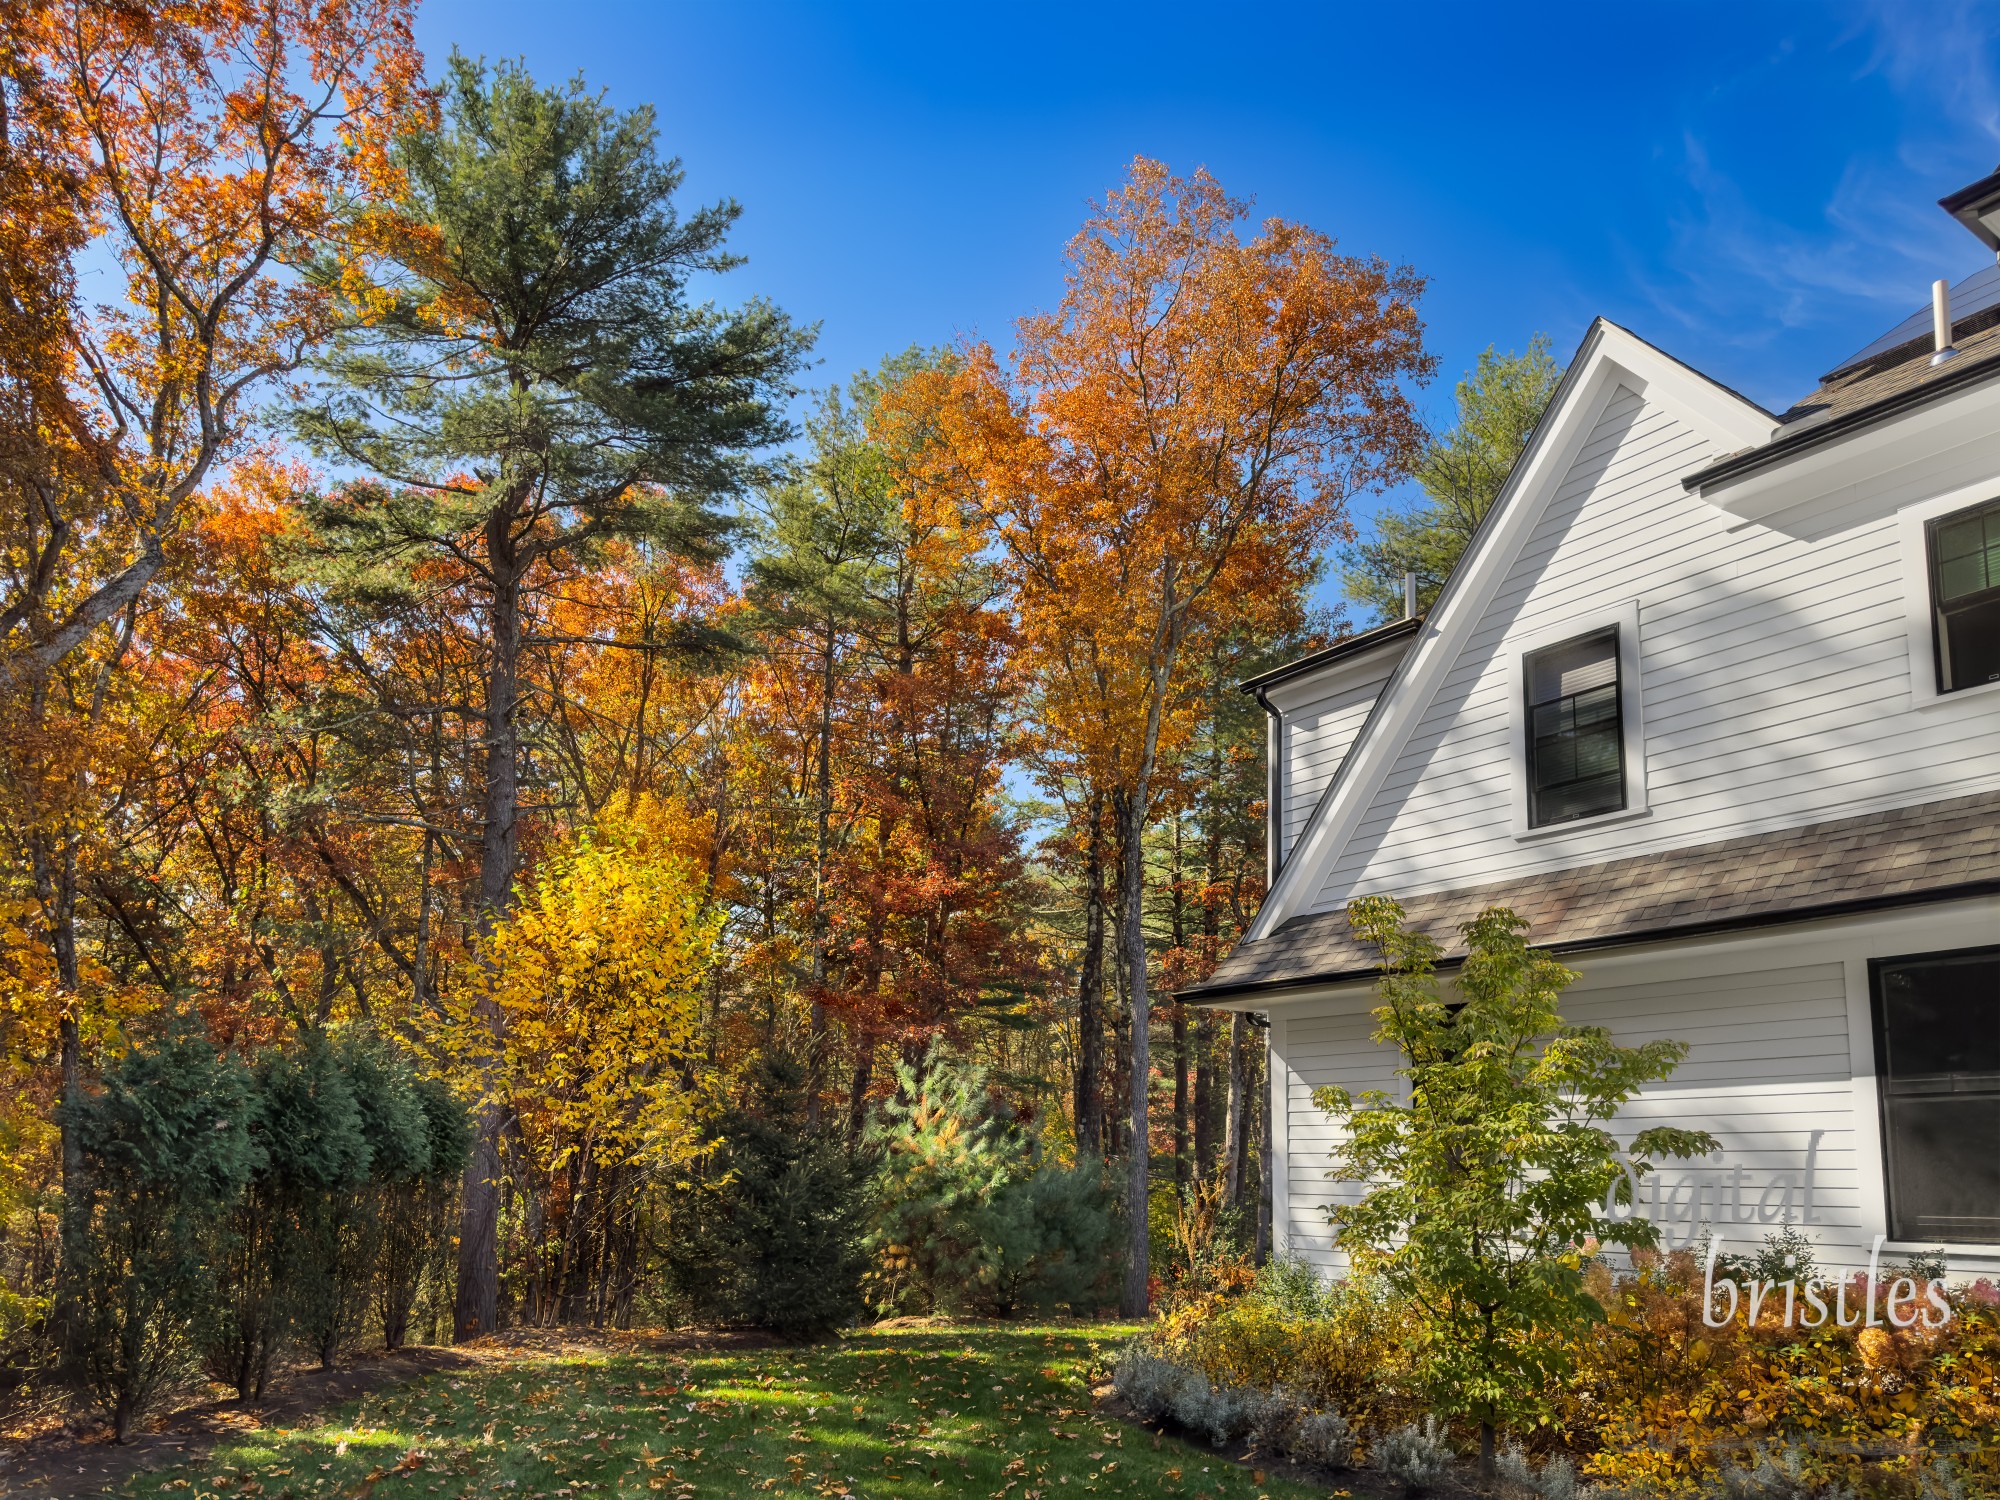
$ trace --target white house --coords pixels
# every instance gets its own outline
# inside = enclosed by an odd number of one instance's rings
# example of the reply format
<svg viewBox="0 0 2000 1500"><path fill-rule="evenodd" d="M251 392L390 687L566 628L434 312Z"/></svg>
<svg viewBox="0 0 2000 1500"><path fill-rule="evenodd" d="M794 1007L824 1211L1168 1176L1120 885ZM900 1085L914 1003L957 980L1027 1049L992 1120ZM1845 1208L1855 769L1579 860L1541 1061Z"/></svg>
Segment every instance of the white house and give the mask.
<svg viewBox="0 0 2000 1500"><path fill-rule="evenodd" d="M1619 1130L1667 1121L1714 1131L1722 1154L1653 1177L1645 1210L1679 1244L1708 1229L1747 1250L1787 1217L1818 1237L1826 1265L1863 1265L1878 1233L1888 1256L1944 1246L1954 1275L2000 1274L2000 266L1954 288L1958 316L1922 312L1828 375L1814 394L1777 417L1614 324L1594 323L1495 507L1429 615L1376 629L1247 683L1270 712L1272 891L1245 939L1189 1001L1267 1014L1273 1096L1273 1223L1278 1250L1335 1266L1329 1223L1331 1125L1309 1097L1316 1086L1393 1087L1394 1056L1371 1041L1372 957L1350 937L1343 908L1356 895L1390 893L1456 954L1458 926L1487 905L1508 904L1581 973L1564 1013L1628 1040L1675 1037L1691 1048L1676 1075L1631 1107ZM2000 172L1944 202L1991 250L2000 249Z"/></svg>

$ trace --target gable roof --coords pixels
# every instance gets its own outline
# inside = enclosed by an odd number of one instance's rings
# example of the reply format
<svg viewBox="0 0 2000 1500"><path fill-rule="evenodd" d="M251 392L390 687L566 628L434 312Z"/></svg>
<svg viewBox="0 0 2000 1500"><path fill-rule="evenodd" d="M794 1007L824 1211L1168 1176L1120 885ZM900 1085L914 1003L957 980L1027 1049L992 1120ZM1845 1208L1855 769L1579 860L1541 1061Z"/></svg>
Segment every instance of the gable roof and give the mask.
<svg viewBox="0 0 2000 1500"><path fill-rule="evenodd" d="M1621 387L1671 405L1722 453L1764 442L1777 421L1772 414L1603 318L1594 320L1524 451L1436 603L1390 677L1334 777L1328 784L1238 951L1264 941L1307 910L1379 790L1396 753L1455 662L1550 496L1558 489L1605 405Z"/></svg>
<svg viewBox="0 0 2000 1500"><path fill-rule="evenodd" d="M1404 904L1409 922L1438 940L1449 959L1464 955L1460 928L1489 906L1506 905L1528 921L1535 946L1567 951L1720 931L1772 921L1791 921L2000 889L2000 792L1987 792L1752 835L1679 850L1635 856L1414 897ZM1207 981L1177 994L1181 1001L1212 1003L1377 973L1380 961L1372 948L1354 938L1343 911L1296 917L1267 940L1239 945Z"/></svg>

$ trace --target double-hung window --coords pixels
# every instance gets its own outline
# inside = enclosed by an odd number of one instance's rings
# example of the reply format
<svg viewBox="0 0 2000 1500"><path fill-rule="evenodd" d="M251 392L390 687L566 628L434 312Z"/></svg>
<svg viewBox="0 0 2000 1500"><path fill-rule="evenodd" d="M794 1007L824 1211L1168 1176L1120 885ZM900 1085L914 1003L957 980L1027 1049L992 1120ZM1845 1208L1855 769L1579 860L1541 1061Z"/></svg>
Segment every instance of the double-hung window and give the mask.
<svg viewBox="0 0 2000 1500"><path fill-rule="evenodd" d="M1627 802L1618 627L1613 626L1529 653L1522 666L1526 692L1528 826L1538 828L1625 809Z"/></svg>
<svg viewBox="0 0 2000 1500"><path fill-rule="evenodd" d="M1935 519L1927 527L1937 684L1940 695L2000 680L2000 500Z"/></svg>
<svg viewBox="0 0 2000 1500"><path fill-rule="evenodd" d="M1877 961L1871 964L1877 1075L1880 1094L1890 1235L1909 1242L2000 1243L2000 947Z"/></svg>

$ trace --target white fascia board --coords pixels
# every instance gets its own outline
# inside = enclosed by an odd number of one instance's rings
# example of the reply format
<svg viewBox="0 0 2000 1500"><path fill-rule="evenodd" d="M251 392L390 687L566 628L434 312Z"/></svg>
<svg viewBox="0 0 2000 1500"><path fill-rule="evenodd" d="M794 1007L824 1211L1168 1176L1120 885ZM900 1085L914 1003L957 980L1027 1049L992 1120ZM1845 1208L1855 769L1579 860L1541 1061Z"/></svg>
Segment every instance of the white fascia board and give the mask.
<svg viewBox="0 0 2000 1500"><path fill-rule="evenodd" d="M1331 662L1322 667L1284 680L1264 690L1263 697L1274 708L1287 715L1306 705L1340 691L1385 677L1401 654L1409 648L1413 638L1401 637L1383 643L1369 650Z"/></svg>
<svg viewBox="0 0 2000 1500"><path fill-rule="evenodd" d="M1214 1002L1196 1000L1191 1003L1198 1008L1230 1013L1240 1012L1273 1016L1287 1014L1302 1007L1345 996L1372 995L1378 981L1373 976L1302 986Z"/></svg>
<svg viewBox="0 0 2000 1500"><path fill-rule="evenodd" d="M1772 424L1770 414L1671 358L1627 331L1601 318L1593 322L1529 448L1515 466L1485 523L1390 680L1286 860L1284 867L1243 941L1257 941L1308 910L1321 884L1371 805L1398 751L1465 647L1552 494L1562 483L1612 395L1622 386L1651 401L1665 401L1726 453L1768 441Z"/></svg>
<svg viewBox="0 0 2000 1500"><path fill-rule="evenodd" d="M1991 471L2000 452L1995 436L2000 420L2000 381L1990 381L1853 432L1766 468L1701 486L1700 497L1743 522L1783 523L1809 511L1855 520L1867 518L1856 504L1884 515Z"/></svg>

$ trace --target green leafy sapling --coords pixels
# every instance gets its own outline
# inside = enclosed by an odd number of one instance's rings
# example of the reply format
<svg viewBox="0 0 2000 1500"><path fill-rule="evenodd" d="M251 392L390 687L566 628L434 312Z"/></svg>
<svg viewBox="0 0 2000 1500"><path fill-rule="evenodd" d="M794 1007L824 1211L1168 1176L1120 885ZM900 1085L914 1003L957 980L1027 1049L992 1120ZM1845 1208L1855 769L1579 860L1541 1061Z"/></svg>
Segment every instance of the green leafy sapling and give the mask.
<svg viewBox="0 0 2000 1500"><path fill-rule="evenodd" d="M1557 1001L1578 975L1526 944L1527 922L1504 908L1489 908L1462 929L1468 952L1447 1002L1435 972L1441 949L1431 937L1406 925L1402 906L1388 897L1368 897L1349 904L1351 928L1382 955L1375 1041L1398 1049L1406 1092L1318 1090L1314 1101L1343 1128L1331 1177L1367 1186L1357 1201L1328 1208L1341 1245L1361 1272L1381 1275L1417 1312L1420 1374L1434 1409L1479 1423L1482 1481L1493 1482L1496 1430L1547 1421L1547 1401L1564 1371L1563 1335L1603 1315L1585 1285L1583 1266L1593 1242L1651 1247L1658 1233L1643 1217L1606 1217L1603 1205L1630 1197L1609 1122L1644 1084L1667 1078L1685 1055L1686 1044L1661 1039L1630 1047L1614 1043L1606 1029L1564 1024ZM1637 1175L1659 1158L1699 1156L1716 1148L1707 1133L1658 1126L1638 1133L1626 1151Z"/></svg>

